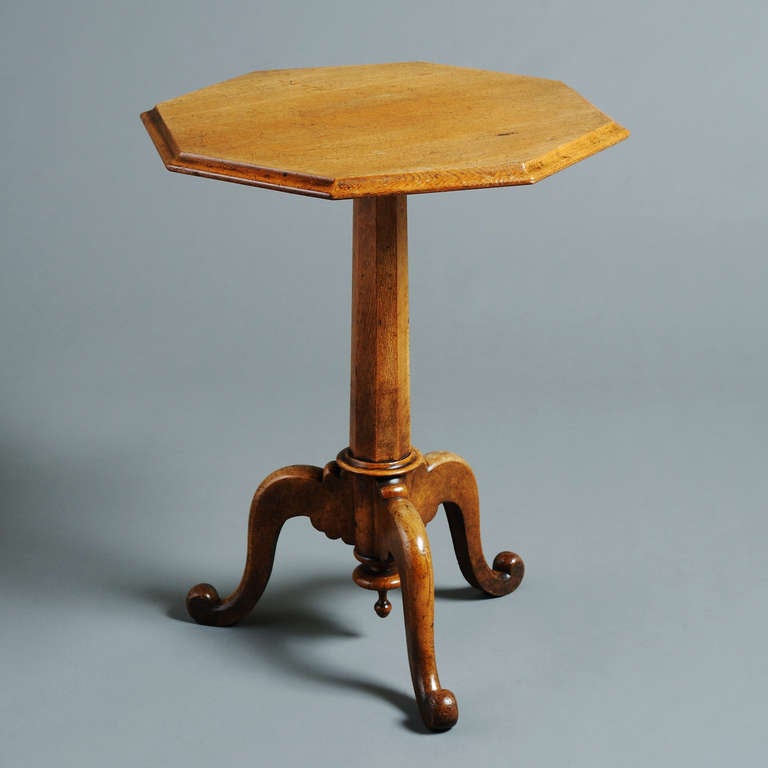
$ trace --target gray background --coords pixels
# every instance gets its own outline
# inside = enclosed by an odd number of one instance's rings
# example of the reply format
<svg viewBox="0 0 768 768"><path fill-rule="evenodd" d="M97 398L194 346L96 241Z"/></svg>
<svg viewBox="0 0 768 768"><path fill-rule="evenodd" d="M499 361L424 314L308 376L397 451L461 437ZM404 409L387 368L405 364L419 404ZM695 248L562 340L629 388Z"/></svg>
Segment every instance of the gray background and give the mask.
<svg viewBox="0 0 768 768"><path fill-rule="evenodd" d="M273 2L113 2L4 2L0 14L1 281L0 286L0 585L0 726L3 766L270 765L392 765L405 756L424 765L673 766L759 765L765 759L767 430L766 89L768 12L761 2ZM398 598L388 622L373 615L372 596L351 584L352 551L297 520L284 528L272 582L253 617L232 631L198 627L184 618L182 598L190 584L207 579L228 591L241 576L249 495L264 475L284 463L325 463L347 440L351 206L167 174L140 123L138 113L165 99L253 69L421 59L564 79L634 132L629 141L534 187L418 196L410 199L414 443L422 449L454 449L473 463L480 481L486 554L510 547L525 556L529 571L518 593L500 600L467 600L442 513L430 527L438 588L436 627L441 678L460 699L460 725L445 736L425 736L412 703Z"/></svg>

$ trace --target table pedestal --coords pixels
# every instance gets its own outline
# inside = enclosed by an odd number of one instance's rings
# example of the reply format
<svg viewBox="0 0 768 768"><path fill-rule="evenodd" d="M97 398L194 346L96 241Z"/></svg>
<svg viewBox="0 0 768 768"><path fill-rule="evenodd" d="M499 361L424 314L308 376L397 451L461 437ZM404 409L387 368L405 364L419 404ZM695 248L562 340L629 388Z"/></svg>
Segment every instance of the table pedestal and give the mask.
<svg viewBox="0 0 768 768"><path fill-rule="evenodd" d="M279 532L287 518L303 515L330 538L338 538L355 547L354 554L360 564L352 574L357 585L379 592L374 610L384 618L391 610L386 591L401 587L409 663L417 702L425 725L432 730L448 730L459 718L455 696L440 684L436 666L433 635L434 577L426 526L443 503L460 569L469 584L494 597L512 592L523 579L524 562L513 552L500 552L489 568L481 548L477 484L470 466L458 456L448 452L419 453L410 444L410 421L406 194L359 198L354 201L350 445L323 468L296 464L276 471L267 477L255 492L250 511L247 558L241 582L232 594L222 599L211 584L198 584L189 591L186 604L190 615L202 625L229 626L239 621L256 605L270 577Z"/></svg>

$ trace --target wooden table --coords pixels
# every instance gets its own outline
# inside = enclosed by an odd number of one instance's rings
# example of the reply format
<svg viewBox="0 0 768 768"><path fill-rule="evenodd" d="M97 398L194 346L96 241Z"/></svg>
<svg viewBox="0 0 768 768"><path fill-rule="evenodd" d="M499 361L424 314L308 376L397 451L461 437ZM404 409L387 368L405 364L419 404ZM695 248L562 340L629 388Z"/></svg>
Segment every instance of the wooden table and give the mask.
<svg viewBox="0 0 768 768"><path fill-rule="evenodd" d="M489 568L481 548L477 484L469 464L449 452L419 453L410 442L407 229L407 194L534 183L627 137L627 131L559 81L412 61L392 64L255 72L166 101L141 116L168 170L328 199L353 199L353 257L351 403L349 446L323 468L295 464L275 471L260 484L251 503L246 567L238 588L223 599L211 584L195 585L186 597L189 614L202 625L234 625L254 607L269 580L279 531L287 519L304 514L324 534L352 545L359 564L352 575L357 584L378 593L375 609L382 618L391 613L387 590L401 587L409 663L417 702L425 725L432 730L448 730L459 718L455 695L439 683L433 636L434 582L426 525L444 505L459 566L469 584L494 597L510 593L522 582L524 562L513 552L500 552Z"/></svg>

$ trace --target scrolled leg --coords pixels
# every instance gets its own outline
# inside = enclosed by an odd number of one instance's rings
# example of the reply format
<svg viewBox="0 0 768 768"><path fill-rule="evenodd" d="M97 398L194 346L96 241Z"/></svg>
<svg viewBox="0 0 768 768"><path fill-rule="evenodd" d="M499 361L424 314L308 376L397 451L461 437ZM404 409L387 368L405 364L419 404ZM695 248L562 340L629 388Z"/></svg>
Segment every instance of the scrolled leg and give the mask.
<svg viewBox="0 0 768 768"><path fill-rule="evenodd" d="M386 541L400 574L408 656L414 689L421 716L427 728L436 731L443 731L452 727L458 719L458 707L454 694L441 686L437 672L434 645L434 580L431 555L425 527L419 513L406 497L390 498L387 503L388 525Z"/></svg>
<svg viewBox="0 0 768 768"><path fill-rule="evenodd" d="M330 532L317 523L325 519L340 521L351 514L344 506L344 494L339 492L333 473L317 467L297 465L278 470L267 477L258 488L251 504L248 529L247 555L245 567L239 586L228 596L222 599L213 585L202 583L192 587L187 595L186 604L189 615L199 623L212 626L229 626L238 622L251 611L263 593L272 571L277 542L283 524L292 517L304 515L311 516L314 524L335 537L343 534L336 530Z"/></svg>
<svg viewBox="0 0 768 768"><path fill-rule="evenodd" d="M492 596L500 596L510 593L518 587L524 576L524 564L522 558L513 552L503 551L495 557L492 568L488 566L482 550L480 527L479 500L476 480L469 464L457 455L446 452L433 452L425 455L426 467L414 480L411 495L427 521L435 515L438 506L441 502L445 508L455 551L461 572L469 584Z"/></svg>

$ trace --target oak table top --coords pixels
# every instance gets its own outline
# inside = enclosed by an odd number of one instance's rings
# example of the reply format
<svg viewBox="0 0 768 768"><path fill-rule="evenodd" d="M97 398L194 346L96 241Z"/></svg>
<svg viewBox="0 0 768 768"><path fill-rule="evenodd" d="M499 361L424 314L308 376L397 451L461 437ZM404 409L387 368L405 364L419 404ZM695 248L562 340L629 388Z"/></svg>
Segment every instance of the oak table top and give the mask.
<svg viewBox="0 0 768 768"><path fill-rule="evenodd" d="M626 138L629 132L560 81L422 62L257 71L162 102L141 116L168 170L297 193L335 199L531 184Z"/></svg>

